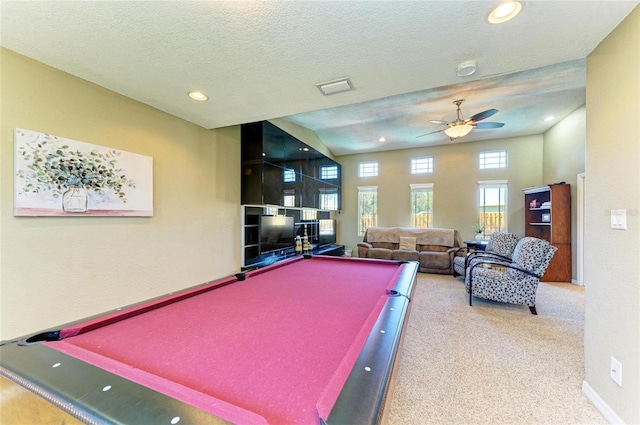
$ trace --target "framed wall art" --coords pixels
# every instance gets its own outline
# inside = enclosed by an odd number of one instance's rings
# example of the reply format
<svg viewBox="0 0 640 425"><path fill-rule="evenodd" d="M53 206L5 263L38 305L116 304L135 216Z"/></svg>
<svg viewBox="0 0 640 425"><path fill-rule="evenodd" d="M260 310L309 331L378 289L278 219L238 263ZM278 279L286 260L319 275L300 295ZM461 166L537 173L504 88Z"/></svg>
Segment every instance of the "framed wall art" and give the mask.
<svg viewBox="0 0 640 425"><path fill-rule="evenodd" d="M64 138L34 131L16 128L14 135L15 151L14 216L153 216L153 157L146 156Z"/></svg>

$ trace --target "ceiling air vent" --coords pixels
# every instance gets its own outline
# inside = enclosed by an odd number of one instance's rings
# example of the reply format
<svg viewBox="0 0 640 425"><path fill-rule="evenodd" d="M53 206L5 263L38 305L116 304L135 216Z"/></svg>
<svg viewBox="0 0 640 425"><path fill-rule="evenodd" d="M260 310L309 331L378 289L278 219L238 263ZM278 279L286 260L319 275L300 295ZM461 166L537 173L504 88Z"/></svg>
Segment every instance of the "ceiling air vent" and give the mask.
<svg viewBox="0 0 640 425"><path fill-rule="evenodd" d="M342 78L326 82L315 84L324 95L329 95L341 92L348 91L354 89L348 77Z"/></svg>

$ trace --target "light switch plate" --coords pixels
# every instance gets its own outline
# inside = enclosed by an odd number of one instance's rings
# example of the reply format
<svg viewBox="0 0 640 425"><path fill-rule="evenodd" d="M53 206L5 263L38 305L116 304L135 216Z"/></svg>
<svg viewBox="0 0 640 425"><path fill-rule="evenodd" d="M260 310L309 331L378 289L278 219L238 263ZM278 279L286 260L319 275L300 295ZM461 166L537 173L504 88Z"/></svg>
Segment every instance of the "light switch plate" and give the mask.
<svg viewBox="0 0 640 425"><path fill-rule="evenodd" d="M619 209L610 211L611 223L611 228L613 229L626 230L627 226L626 213L626 209Z"/></svg>
<svg viewBox="0 0 640 425"><path fill-rule="evenodd" d="M612 356L611 355L611 360L610 373L611 379L615 382L620 386L622 386L622 366L620 362Z"/></svg>

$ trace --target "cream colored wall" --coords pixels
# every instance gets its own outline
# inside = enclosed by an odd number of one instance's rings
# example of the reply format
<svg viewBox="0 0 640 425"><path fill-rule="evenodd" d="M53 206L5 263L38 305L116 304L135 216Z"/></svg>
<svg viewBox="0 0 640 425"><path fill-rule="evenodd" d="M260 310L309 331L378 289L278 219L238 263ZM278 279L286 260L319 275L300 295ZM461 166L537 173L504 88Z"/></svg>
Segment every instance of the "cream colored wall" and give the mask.
<svg viewBox="0 0 640 425"><path fill-rule="evenodd" d="M456 143L432 147L342 156L335 158L343 167L343 208L338 217L338 241L357 253L357 244L363 237L357 235L357 186L378 186L378 226L410 226L410 183L434 183L434 220L433 227L458 229L462 240L473 239L474 234L470 226L477 222L477 186L479 180L508 180L509 193L508 198L508 230L523 236L524 230L524 217L522 188L542 184L542 157L543 135L520 137L478 142ZM508 168L500 170L478 170L478 156L480 151L506 149L508 153ZM434 173L417 176L410 174L410 159L422 156L434 156ZM379 161L379 177L358 178L358 164L365 161Z"/></svg>
<svg viewBox="0 0 640 425"><path fill-rule="evenodd" d="M586 291L585 343L586 390L594 390L597 399L614 412L609 418L611 423L640 424L640 309L640 77L640 6L636 8L587 58L587 128L586 162L585 267L584 276ZM611 230L609 212L613 209L627 209L627 230ZM609 378L611 355L622 363L622 388Z"/></svg>
<svg viewBox="0 0 640 425"><path fill-rule="evenodd" d="M572 230L571 234L572 244L572 277L576 279L577 271L577 175L585 171L586 127L586 107L582 106L559 122L544 134L543 167L543 181L547 183L559 182L563 181L571 185L571 214Z"/></svg>
<svg viewBox="0 0 640 425"><path fill-rule="evenodd" d="M2 48L0 74L2 91L0 124L1 176L0 219L1 339L12 338L224 276L237 272L240 266L240 235L239 126L212 132ZM13 217L13 132L16 127L24 128L153 157L154 177L154 216L150 218L132 217Z"/></svg>

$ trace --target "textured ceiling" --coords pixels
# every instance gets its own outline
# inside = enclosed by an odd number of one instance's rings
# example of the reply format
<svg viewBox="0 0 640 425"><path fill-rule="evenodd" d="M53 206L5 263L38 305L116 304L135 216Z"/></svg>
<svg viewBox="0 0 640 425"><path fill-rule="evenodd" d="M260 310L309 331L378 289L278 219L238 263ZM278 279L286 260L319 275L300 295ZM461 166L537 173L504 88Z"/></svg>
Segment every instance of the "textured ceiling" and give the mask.
<svg viewBox="0 0 640 425"><path fill-rule="evenodd" d="M560 119L584 103L584 58L639 2L635 1L527 1L522 14L504 25L490 26L485 19L494 1L105 1L1 1L0 45L199 125L213 128L266 119L284 117L316 132L335 154L429 145L450 142L442 133L419 138L415 136L440 129L427 122L431 119L448 120L455 118L454 99L465 98L462 110L466 117L493 107L501 111L489 120L506 123L498 130L474 130L464 141L538 133L551 125L537 122L548 113ZM346 76L350 77L356 90L324 97L314 84ZM478 62L478 73L461 79L454 74L458 63L472 58ZM190 100L185 94L194 88L209 94L210 100L201 104ZM376 140L383 135L389 141L382 146Z"/></svg>

